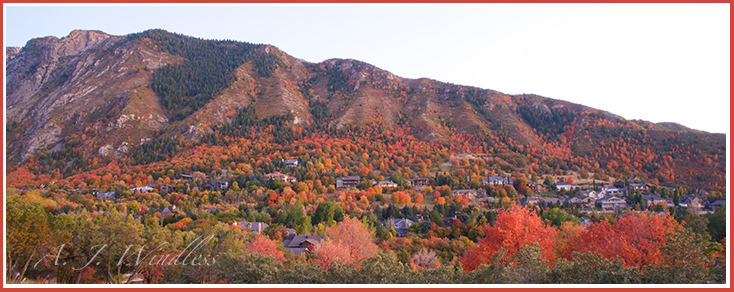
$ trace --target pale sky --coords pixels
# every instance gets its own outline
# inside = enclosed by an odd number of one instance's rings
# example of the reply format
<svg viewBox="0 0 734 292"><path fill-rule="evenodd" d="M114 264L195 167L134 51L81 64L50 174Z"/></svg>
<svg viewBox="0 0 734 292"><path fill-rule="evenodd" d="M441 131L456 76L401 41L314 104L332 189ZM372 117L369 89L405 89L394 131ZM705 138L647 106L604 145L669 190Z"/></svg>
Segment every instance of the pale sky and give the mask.
<svg viewBox="0 0 734 292"><path fill-rule="evenodd" d="M720 4L495 4L461 5L448 4L384 5L194 5L156 6L150 5L98 6L76 5L56 6L20 4L4 4L4 42L6 46L23 46L29 39L51 35L61 37L76 29L93 29L116 35L123 35L156 28L207 39L226 39L274 45L292 56L311 62L318 62L332 58L350 58L366 62L405 78L428 78L440 81L495 90L509 94L531 93L581 104L613 113L628 119L639 119L655 122L676 122L690 128L719 133L729 133L730 107L730 3Z"/></svg>

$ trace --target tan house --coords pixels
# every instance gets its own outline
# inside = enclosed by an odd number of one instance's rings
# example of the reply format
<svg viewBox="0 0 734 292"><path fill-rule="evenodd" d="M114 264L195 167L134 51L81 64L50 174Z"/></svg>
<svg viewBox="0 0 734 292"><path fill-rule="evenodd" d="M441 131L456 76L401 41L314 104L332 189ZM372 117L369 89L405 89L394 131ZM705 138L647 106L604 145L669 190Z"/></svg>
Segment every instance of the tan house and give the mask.
<svg viewBox="0 0 734 292"><path fill-rule="evenodd" d="M699 196L693 195L682 195L684 196L680 196L680 198L679 205L690 209L701 210L704 208L703 200L698 197Z"/></svg>
<svg viewBox="0 0 734 292"><path fill-rule="evenodd" d="M624 199L617 197L608 195L601 199L597 200L597 205L601 206L602 209L608 210L612 209L625 208L627 207L627 203Z"/></svg>
<svg viewBox="0 0 734 292"><path fill-rule="evenodd" d="M569 204L574 207L584 209L589 209L594 207L596 202L597 201L593 198L589 197L580 195L568 199Z"/></svg>
<svg viewBox="0 0 734 292"><path fill-rule="evenodd" d="M667 205L667 200L657 195L644 195L643 197L646 205L647 207L654 206L655 206L662 203L663 204Z"/></svg>
<svg viewBox="0 0 734 292"><path fill-rule="evenodd" d="M271 181L269 180L279 179L284 182L292 183L296 183L296 178L287 175L279 172L274 172L276 173L270 173L265 175L265 181Z"/></svg>

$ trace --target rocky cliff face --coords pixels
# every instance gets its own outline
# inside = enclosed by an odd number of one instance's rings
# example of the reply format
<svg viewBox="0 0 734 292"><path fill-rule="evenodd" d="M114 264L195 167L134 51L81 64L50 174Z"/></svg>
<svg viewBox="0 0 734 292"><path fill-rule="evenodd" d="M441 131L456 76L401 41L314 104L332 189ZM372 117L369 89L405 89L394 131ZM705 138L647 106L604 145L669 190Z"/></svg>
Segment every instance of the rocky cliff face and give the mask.
<svg viewBox="0 0 734 292"><path fill-rule="evenodd" d="M151 72L144 70L159 67L171 58L154 51L118 44L124 37L110 35L96 31L74 31L64 38L47 37L30 40L7 64L6 86L7 90L8 150L9 156L24 159L43 149L48 149L62 142L69 135L85 136L88 140L87 146L96 146L101 142L120 143L119 138L129 119L120 122L125 110L131 111L128 115L140 115L140 109L128 108L136 102L135 98L150 79ZM166 120L159 107L147 106L151 109L143 112L152 116L149 130L159 130L165 127Z"/></svg>

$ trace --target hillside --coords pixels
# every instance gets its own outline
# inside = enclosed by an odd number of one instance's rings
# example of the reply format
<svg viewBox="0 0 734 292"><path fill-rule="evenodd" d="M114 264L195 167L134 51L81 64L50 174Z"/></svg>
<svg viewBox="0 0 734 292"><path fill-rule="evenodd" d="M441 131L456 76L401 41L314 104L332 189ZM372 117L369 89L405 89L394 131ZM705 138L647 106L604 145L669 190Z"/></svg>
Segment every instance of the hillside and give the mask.
<svg viewBox="0 0 734 292"><path fill-rule="evenodd" d="M692 130L676 124L625 120L611 113L581 105L535 95L509 95L487 89L449 84L427 79L405 79L358 60L332 59L317 63L304 62L270 45L197 39L160 30L150 30L125 36L115 36L97 31L75 31L63 38L47 37L30 40L21 50L8 48L6 86L7 138L7 162L11 170L30 169L34 176L60 179L94 170L115 161L131 166L167 162L193 148L211 146L210 152L219 153L216 147L236 144L237 139L258 140L257 134L272 135L267 142L279 145L256 153L242 154L241 162L287 153L299 154L294 145L308 145L306 139L339 137L355 145L359 153L376 156L389 149L370 145L369 137L387 144L399 140L438 157L444 147L447 155L466 153L487 153L502 171L562 175L572 172L598 174L599 178L636 178L658 184L724 191L726 183L726 163L725 135ZM218 167L211 163L193 164L177 171L210 170ZM345 174L356 173L361 162L354 158L343 164ZM421 174L421 165L407 163L399 165ZM438 169L426 168L425 175L435 175ZM396 169L386 167L385 175ZM448 163L447 158L436 162Z"/></svg>

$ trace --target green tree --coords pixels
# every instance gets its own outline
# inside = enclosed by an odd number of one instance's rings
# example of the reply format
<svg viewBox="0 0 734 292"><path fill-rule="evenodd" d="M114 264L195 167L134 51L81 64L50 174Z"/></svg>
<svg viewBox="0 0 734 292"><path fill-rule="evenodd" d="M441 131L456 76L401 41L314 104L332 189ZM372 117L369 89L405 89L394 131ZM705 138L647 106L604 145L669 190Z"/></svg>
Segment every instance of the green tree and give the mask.
<svg viewBox="0 0 734 292"><path fill-rule="evenodd" d="M661 248L664 260L658 265L647 265L641 279L643 283L665 283L688 284L703 284L724 283L726 276L725 268L721 265L716 265L714 260L717 252L721 250L721 245L715 242L711 242L708 237L693 232L693 230L686 228L669 239L666 245Z"/></svg>
<svg viewBox="0 0 734 292"><path fill-rule="evenodd" d="M709 218L708 227L708 231L712 238L715 242L719 242L726 237L726 226L727 222L726 217L726 206L722 206L715 211Z"/></svg>
<svg viewBox="0 0 734 292"><path fill-rule="evenodd" d="M32 261L40 259L51 249L51 231L48 214L39 203L26 201L23 197L16 197L7 203L6 216L7 235L6 235L8 271L11 272L11 277L16 280L21 279L25 276L26 272L31 265Z"/></svg>
<svg viewBox="0 0 734 292"><path fill-rule="evenodd" d="M144 243L141 237L143 226L130 215L125 214L114 209L109 212L95 215L92 219L90 234L93 243L101 248L101 252L95 258L100 264L96 266L100 268L99 272L102 273L109 283L121 283L123 271L129 271L135 264L135 258L129 255L136 250Z"/></svg>
<svg viewBox="0 0 734 292"><path fill-rule="evenodd" d="M633 284L638 282L638 268L634 267L625 267L623 262L618 258L610 259L606 259L601 255L590 252L582 253L575 252L571 259L559 258L549 272L546 282L557 284Z"/></svg>

